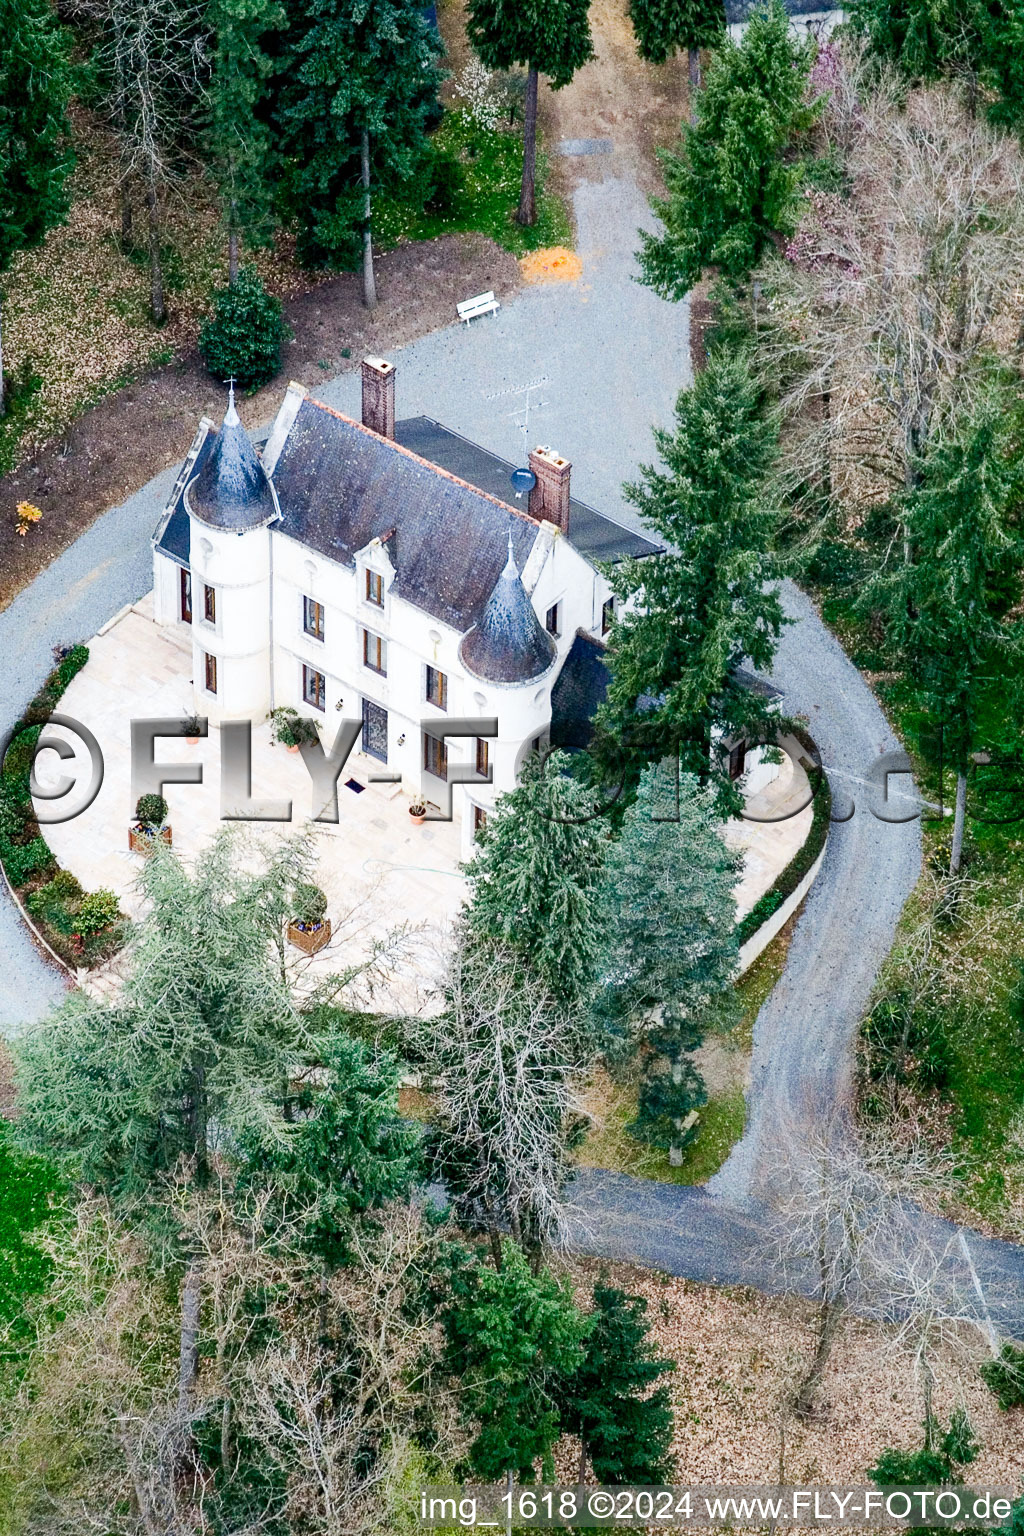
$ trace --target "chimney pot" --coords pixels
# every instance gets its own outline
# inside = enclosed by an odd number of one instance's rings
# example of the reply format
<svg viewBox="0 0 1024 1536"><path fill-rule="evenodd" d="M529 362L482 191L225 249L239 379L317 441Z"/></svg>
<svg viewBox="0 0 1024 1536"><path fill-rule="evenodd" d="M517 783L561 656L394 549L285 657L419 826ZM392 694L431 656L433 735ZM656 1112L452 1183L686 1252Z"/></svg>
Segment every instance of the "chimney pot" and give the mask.
<svg viewBox="0 0 1024 1536"><path fill-rule="evenodd" d="M395 439L395 366L381 358L367 357L362 361L362 421L364 426L384 437Z"/></svg>
<svg viewBox="0 0 1024 1536"><path fill-rule="evenodd" d="M536 477L536 484L530 494L528 508L530 515L540 521L546 520L558 527L563 534L568 534L570 515L570 483L571 463L549 447L542 446L534 449L529 456L529 467Z"/></svg>

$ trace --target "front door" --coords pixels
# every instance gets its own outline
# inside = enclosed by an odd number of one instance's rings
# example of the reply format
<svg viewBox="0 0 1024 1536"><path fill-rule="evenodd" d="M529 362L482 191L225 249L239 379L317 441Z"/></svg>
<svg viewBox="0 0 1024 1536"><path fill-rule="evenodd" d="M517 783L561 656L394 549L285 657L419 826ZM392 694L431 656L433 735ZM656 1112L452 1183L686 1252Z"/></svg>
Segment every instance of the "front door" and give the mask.
<svg viewBox="0 0 1024 1536"><path fill-rule="evenodd" d="M362 733L362 749L364 753L386 763L388 759L388 710L364 697L362 705L363 726Z"/></svg>

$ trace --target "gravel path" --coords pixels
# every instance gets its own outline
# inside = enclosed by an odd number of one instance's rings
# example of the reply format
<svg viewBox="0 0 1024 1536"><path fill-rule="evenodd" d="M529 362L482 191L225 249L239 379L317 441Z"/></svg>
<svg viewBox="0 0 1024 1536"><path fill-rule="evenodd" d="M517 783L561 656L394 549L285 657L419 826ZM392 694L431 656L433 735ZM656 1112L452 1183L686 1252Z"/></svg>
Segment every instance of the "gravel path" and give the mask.
<svg viewBox="0 0 1024 1536"><path fill-rule="evenodd" d="M803 593L787 582L784 602L793 622L783 633L771 680L783 690L785 711L806 717L830 777L834 795L834 820L822 869L812 887L791 945L784 974L756 1018L747 1134L709 1186L710 1192L738 1204L756 1195L761 1175L776 1166L788 1138L841 1112L849 1097L854 1038L879 968L889 950L898 917L919 876L921 863L920 822L884 823L872 811L881 808L880 789L865 781L882 754L899 749L872 692ZM909 814L917 807L908 778L891 778L889 814Z"/></svg>
<svg viewBox="0 0 1024 1536"><path fill-rule="evenodd" d="M883 825L866 811L876 793L857 785L879 753L896 746L870 691L800 591L787 587L786 606L797 622L786 631L774 675L790 710L806 714L832 776L838 814L844 814L844 786L852 787L858 809L849 821L833 826L825 863L797 929L783 977L756 1020L749 1132L707 1192L588 1171L576 1183L579 1245L595 1253L637 1260L695 1278L782 1288L757 1207L758 1186L793 1130L841 1104L848 1090L852 1035L920 863L919 827ZM651 454L650 425L669 422L677 389L688 380L686 305L667 305L635 281L635 229L650 217L635 185L614 179L581 184L574 198L584 277L577 285L528 288L494 318L432 334L396 352L399 415L431 414L512 461L523 456L523 436L513 416L526 397L511 392L537 379L528 434L572 458L574 490L608 513L635 524L620 487ZM0 615L0 727L13 723L51 665L53 646L88 638L125 604L139 599L151 585L150 536L175 474L171 469L105 515ZM43 1015L64 990L62 980L37 953L6 896L0 898L0 1031L10 1033ZM1000 1321L1024 1335L1024 1250L971 1237L972 1257ZM316 393L339 409L358 413L359 379L354 372L324 383Z"/></svg>

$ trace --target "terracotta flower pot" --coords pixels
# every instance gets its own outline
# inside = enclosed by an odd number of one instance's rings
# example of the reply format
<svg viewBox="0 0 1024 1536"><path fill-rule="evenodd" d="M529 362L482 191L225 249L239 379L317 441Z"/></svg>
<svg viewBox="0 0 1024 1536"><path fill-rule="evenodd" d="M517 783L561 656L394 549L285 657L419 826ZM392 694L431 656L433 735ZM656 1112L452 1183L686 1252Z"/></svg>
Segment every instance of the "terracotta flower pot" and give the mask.
<svg viewBox="0 0 1024 1536"><path fill-rule="evenodd" d="M415 825L422 825L426 819L426 814L425 810L421 811L417 811L412 807L410 807L409 814L411 822Z"/></svg>
<svg viewBox="0 0 1024 1536"><path fill-rule="evenodd" d="M185 739L188 744L192 746L198 745L201 737L195 736L187 736Z"/></svg>
<svg viewBox="0 0 1024 1536"><path fill-rule="evenodd" d="M290 753L295 754L299 752L299 744L292 744L287 746L287 751Z"/></svg>
<svg viewBox="0 0 1024 1536"><path fill-rule="evenodd" d="M168 847L172 846L172 830L170 826L165 826L156 833L149 832L136 825L129 829L129 843L130 851L147 857L154 851L157 839L161 841Z"/></svg>
<svg viewBox="0 0 1024 1536"><path fill-rule="evenodd" d="M329 943L332 930L331 920L327 917L323 922L315 927L304 928L297 922L289 922L287 929L287 938L290 943L308 955L314 955Z"/></svg>

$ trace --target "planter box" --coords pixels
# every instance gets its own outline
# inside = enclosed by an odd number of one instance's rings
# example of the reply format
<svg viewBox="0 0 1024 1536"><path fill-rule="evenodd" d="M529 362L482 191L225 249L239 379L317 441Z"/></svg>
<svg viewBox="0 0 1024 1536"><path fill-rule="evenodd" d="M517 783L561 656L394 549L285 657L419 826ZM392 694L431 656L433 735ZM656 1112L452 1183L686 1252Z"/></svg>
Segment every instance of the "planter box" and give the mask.
<svg viewBox="0 0 1024 1536"><path fill-rule="evenodd" d="M315 954L329 943L332 930L331 920L327 918L317 929L301 929L296 922L289 923L287 929L287 938L292 945L311 956Z"/></svg>
<svg viewBox="0 0 1024 1536"><path fill-rule="evenodd" d="M158 837L168 848L172 845L172 830L170 826L165 826L156 834L152 836L133 827L129 831L129 846L131 852L146 856L152 853Z"/></svg>

